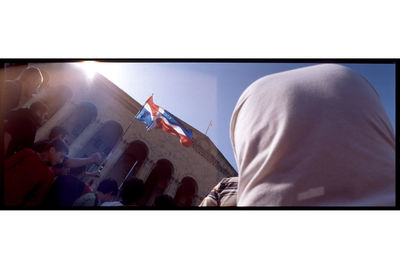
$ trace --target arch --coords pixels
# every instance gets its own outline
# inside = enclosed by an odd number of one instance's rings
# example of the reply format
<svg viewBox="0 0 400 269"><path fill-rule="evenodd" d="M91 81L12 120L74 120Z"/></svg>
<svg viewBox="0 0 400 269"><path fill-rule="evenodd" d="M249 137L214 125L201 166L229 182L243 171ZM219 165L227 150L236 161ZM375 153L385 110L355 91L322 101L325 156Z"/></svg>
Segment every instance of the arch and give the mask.
<svg viewBox="0 0 400 269"><path fill-rule="evenodd" d="M177 190L174 198L174 202L176 206L185 206L187 207L192 206L195 195L196 196L198 189L198 185L194 179L190 177L184 177L181 181Z"/></svg>
<svg viewBox="0 0 400 269"><path fill-rule="evenodd" d="M56 88L50 89L46 97L44 98L43 99L43 103L47 104L48 110L48 115L49 119L60 109L64 106L65 103L71 99L73 94L71 90L71 89L64 85L62 85Z"/></svg>
<svg viewBox="0 0 400 269"><path fill-rule="evenodd" d="M81 102L74 110L64 121L65 122L61 125L69 132L69 136L68 141L70 145L83 131L90 123L96 119L97 115L97 109L95 105L91 103L87 102Z"/></svg>
<svg viewBox="0 0 400 269"><path fill-rule="evenodd" d="M121 125L115 121L111 120L102 124L101 128L97 131L82 149L78 155L78 156L83 157L87 157L96 152L101 152L103 159L110 153L112 149L121 137L123 130Z"/></svg>
<svg viewBox="0 0 400 269"><path fill-rule="evenodd" d="M145 143L139 140L137 140L130 143L124 152L120 157L107 176L107 177L111 177L115 178L120 185L124 180L129 178L135 175L139 170L143 164L145 160L148 155L148 148ZM133 169L128 178L127 176L131 169Z"/></svg>
<svg viewBox="0 0 400 269"><path fill-rule="evenodd" d="M162 195L168 185L174 171L174 168L171 162L165 159L160 159L156 164L152 170L145 183L145 190L142 198L139 205L152 206L157 196Z"/></svg>

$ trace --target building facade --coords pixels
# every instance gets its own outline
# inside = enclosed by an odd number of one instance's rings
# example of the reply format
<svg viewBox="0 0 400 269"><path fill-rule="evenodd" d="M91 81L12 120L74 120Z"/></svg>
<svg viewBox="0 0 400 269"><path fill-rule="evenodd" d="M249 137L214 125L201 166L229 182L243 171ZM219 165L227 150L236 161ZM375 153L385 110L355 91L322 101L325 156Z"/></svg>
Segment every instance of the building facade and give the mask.
<svg viewBox="0 0 400 269"><path fill-rule="evenodd" d="M53 127L59 125L67 129L70 135L68 139L70 150L69 156L76 157L85 157L99 151L103 158L110 157L101 172L100 178L86 178L85 180L95 188L102 179L111 177L121 184L129 173L145 181L145 193L142 201L147 205L152 205L156 197L162 194L167 194L173 197L176 203L183 206L196 206L223 177L238 176L236 171L208 137L185 122L181 120L184 126L193 130L193 145L187 148L181 145L178 138L159 129L154 129L147 131L143 123L134 118L142 106L126 93L100 74L96 74L93 78L89 79L83 71L75 65L68 63L43 63L35 65L43 71L45 80L43 91L28 102L25 107L37 100L41 100L49 106L49 119L37 132L36 141L46 139ZM97 165L92 165L89 171L98 169Z"/></svg>

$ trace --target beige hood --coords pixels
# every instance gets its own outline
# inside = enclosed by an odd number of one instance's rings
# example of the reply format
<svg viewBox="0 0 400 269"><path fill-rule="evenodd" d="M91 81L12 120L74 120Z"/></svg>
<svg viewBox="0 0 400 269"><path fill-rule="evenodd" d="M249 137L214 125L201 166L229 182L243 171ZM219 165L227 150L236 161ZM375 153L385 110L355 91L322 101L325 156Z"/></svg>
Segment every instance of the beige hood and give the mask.
<svg viewBox="0 0 400 269"><path fill-rule="evenodd" d="M395 140L391 124L375 89L364 77L346 67L332 64L324 64L289 71L266 76L256 81L246 89L239 99L232 115L230 134L239 173L238 206L356 206L395 205Z"/></svg>

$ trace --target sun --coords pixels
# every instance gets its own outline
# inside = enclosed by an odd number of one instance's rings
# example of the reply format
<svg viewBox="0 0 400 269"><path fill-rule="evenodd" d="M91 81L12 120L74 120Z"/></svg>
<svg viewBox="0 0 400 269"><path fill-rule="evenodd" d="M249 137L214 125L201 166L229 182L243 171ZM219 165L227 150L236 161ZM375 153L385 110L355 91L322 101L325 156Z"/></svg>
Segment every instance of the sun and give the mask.
<svg viewBox="0 0 400 269"><path fill-rule="evenodd" d="M82 61L84 62L77 63L79 67L83 69L89 79L92 79L98 71L99 67L99 63L95 61Z"/></svg>

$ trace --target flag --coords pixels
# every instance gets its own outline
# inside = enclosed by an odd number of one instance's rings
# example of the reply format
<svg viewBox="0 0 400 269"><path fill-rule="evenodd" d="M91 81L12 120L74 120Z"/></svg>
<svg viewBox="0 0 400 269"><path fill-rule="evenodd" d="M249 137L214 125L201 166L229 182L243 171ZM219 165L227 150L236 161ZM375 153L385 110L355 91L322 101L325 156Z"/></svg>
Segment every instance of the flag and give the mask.
<svg viewBox="0 0 400 269"><path fill-rule="evenodd" d="M192 144L192 130L185 128L175 116L157 105L153 103L153 96L151 96L145 103L144 105L135 118L146 124L147 130L151 130L153 128L160 128L165 131L178 137L179 137L180 141L183 146L188 147Z"/></svg>

